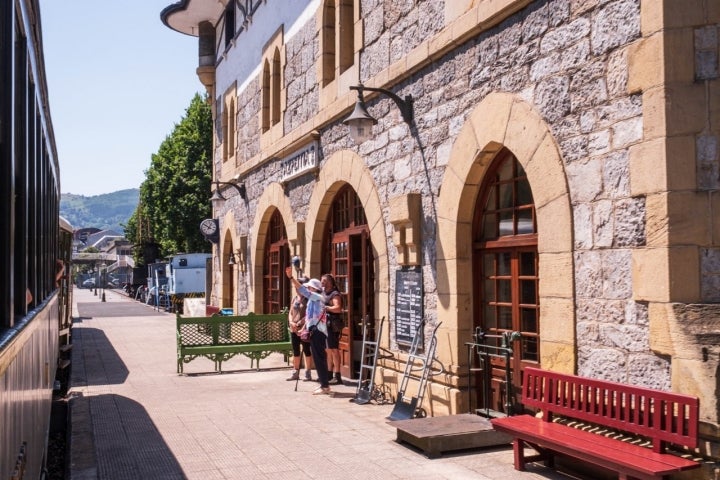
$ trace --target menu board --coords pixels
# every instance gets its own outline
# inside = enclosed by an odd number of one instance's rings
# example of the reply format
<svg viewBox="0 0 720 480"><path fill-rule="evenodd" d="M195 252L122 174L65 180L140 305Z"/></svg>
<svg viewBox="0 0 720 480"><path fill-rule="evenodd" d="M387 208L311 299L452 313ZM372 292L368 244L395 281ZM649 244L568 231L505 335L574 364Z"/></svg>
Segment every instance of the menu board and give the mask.
<svg viewBox="0 0 720 480"><path fill-rule="evenodd" d="M416 331L422 336L422 329L417 330L423 320L423 287L422 274L419 267L413 267L396 270L395 298L395 336L397 344L404 344L408 345L412 344ZM422 337L419 340L419 345L423 345Z"/></svg>

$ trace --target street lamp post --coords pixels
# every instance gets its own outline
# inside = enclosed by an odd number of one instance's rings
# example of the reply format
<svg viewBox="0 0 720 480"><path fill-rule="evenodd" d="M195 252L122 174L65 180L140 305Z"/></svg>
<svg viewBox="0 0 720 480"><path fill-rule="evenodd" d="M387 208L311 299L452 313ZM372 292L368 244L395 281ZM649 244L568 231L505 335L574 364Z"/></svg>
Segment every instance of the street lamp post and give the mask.
<svg viewBox="0 0 720 480"><path fill-rule="evenodd" d="M101 254L101 255L103 262L103 270L101 273L101 290L102 288L101 300L102 302L106 302L105 291L105 286L107 274L107 267L105 254Z"/></svg>

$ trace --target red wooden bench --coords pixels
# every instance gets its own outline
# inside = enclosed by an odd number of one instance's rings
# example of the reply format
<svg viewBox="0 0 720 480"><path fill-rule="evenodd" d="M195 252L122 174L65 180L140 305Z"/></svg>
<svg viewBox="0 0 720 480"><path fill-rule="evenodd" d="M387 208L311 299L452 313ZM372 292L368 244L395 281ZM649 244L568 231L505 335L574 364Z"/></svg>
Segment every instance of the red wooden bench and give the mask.
<svg viewBox="0 0 720 480"><path fill-rule="evenodd" d="M492 419L494 429L508 434L514 438L514 465L516 470L524 471L526 462L543 461L552 468L554 454L562 454L617 472L620 479L652 479L663 478L672 473L699 467L700 463L665 451L667 443L693 448L697 447L699 399L691 396L541 370L534 368L526 368L523 375L522 402L525 407L542 410L542 419L528 414ZM552 420L554 415L590 424L595 428L582 429ZM652 448L620 439L623 433L642 437ZM525 442L539 453L531 455L525 455ZM598 430L609 432L609 436L598 434Z"/></svg>

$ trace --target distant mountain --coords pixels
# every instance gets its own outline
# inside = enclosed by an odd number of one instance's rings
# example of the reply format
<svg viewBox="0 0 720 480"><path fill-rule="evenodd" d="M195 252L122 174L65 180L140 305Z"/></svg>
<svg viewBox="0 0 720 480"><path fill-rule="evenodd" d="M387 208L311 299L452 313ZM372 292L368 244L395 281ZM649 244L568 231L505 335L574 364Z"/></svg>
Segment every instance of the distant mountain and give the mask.
<svg viewBox="0 0 720 480"><path fill-rule="evenodd" d="M136 209L139 198L139 189L127 189L111 193L92 196L88 196L72 194L61 194L60 209L60 214L71 223L75 229L95 227L101 229L110 229L121 233L125 231L121 225L126 223Z"/></svg>

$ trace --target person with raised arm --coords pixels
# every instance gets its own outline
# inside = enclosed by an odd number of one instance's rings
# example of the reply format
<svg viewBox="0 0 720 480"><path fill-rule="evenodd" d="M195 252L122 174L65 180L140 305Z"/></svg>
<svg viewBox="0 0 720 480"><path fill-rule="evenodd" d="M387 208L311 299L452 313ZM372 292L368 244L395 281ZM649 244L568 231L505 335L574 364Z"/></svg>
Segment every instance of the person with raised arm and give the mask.
<svg viewBox="0 0 720 480"><path fill-rule="evenodd" d="M331 390L328 382L327 356L326 352L328 331L325 316L325 306L326 300L320 280L313 278L303 284L293 277L292 266L287 266L286 274L299 294L308 299L306 311L306 319L304 328L310 332L311 351L320 385L312 394L317 395L329 394Z"/></svg>

